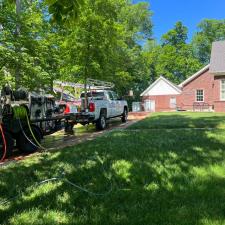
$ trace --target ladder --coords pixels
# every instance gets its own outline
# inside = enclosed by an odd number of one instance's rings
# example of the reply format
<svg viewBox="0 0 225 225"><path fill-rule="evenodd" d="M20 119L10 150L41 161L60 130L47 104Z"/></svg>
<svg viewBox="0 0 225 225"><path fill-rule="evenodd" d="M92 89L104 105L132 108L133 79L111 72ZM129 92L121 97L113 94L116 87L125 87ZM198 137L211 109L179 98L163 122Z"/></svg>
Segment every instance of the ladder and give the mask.
<svg viewBox="0 0 225 225"><path fill-rule="evenodd" d="M88 78L87 81L87 86L89 90L99 90L110 89L114 88L115 85L113 83L99 80ZM67 82L61 81L54 81L54 84L58 85L62 87L69 87L85 89L85 85L80 83Z"/></svg>

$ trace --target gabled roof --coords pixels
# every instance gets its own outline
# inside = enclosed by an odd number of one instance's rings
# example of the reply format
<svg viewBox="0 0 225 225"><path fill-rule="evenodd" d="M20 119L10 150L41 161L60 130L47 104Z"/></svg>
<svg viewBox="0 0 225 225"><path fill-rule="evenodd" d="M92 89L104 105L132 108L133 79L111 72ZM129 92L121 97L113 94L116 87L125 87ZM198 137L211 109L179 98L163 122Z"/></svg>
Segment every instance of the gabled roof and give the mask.
<svg viewBox="0 0 225 225"><path fill-rule="evenodd" d="M177 86L182 87L184 86L188 83L195 79L195 78L199 76L206 71L209 70L210 65L209 64L203 68L191 76L189 77L184 81Z"/></svg>
<svg viewBox="0 0 225 225"><path fill-rule="evenodd" d="M161 76L153 83L142 93L141 94L140 96L144 96L145 95L153 89L158 84L162 81L166 83L167 85L171 87L171 90L175 90L173 91L177 94L180 94L181 93L181 89L176 85L171 82L164 77L162 76ZM164 90L159 90L162 91Z"/></svg>
<svg viewBox="0 0 225 225"><path fill-rule="evenodd" d="M212 45L211 57L210 64L210 73L216 74L218 75L222 74L225 75L225 41L216 41L218 42L213 42Z"/></svg>

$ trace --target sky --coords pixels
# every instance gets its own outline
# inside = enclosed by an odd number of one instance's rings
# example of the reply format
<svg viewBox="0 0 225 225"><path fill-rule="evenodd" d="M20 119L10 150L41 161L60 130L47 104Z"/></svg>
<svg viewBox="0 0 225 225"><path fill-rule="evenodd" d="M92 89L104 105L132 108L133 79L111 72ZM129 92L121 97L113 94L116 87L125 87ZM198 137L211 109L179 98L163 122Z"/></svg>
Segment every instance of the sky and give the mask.
<svg viewBox="0 0 225 225"><path fill-rule="evenodd" d="M160 41L161 36L169 30L173 28L174 24L178 21L182 21L185 26L187 26L189 31L188 36L190 41L192 36L197 30L197 25L201 20L206 18L213 19L225 19L225 0L144 0L133 0L134 3L141 2L148 2L150 5L150 10L153 11L153 15L152 20L154 25L153 30L153 34L156 39Z"/></svg>

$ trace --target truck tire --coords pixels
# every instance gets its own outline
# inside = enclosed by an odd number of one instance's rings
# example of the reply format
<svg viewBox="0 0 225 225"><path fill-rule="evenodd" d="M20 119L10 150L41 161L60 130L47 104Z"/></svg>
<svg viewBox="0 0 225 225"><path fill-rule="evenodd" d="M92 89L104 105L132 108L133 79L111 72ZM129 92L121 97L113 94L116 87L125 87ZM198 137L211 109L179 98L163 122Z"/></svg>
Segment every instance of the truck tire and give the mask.
<svg viewBox="0 0 225 225"><path fill-rule="evenodd" d="M7 144L6 151L6 157L8 157L12 155L12 153L14 145L14 141L10 133L6 132L4 132L4 134L6 141L6 146ZM5 148L2 136L1 135L0 133L0 159L1 159L4 153L4 148Z"/></svg>
<svg viewBox="0 0 225 225"><path fill-rule="evenodd" d="M24 133L21 131L18 136L17 139L17 145L20 151L27 154L32 153L38 150L39 149L38 144L41 140L42 139L42 135L40 131L37 127L32 126L32 131L35 137L38 142L37 144L33 137L29 129L27 128L24 129ZM25 132L26 136L24 134Z"/></svg>
<svg viewBox="0 0 225 225"><path fill-rule="evenodd" d="M106 127L106 116L104 112L101 112L99 119L96 121L96 129L99 130L104 130Z"/></svg>
<svg viewBox="0 0 225 225"><path fill-rule="evenodd" d="M128 111L127 108L124 108L124 111L122 115L121 120L123 123L127 122L128 115Z"/></svg>

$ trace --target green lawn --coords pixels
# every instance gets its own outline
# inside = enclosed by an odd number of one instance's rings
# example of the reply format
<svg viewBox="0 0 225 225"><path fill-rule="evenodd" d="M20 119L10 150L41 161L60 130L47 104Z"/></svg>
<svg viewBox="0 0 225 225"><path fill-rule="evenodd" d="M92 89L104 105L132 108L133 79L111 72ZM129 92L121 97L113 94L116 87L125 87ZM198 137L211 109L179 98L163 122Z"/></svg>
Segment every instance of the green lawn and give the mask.
<svg viewBox="0 0 225 225"><path fill-rule="evenodd" d="M202 113L182 112L178 113L174 112L175 113L156 113L151 116L151 119L144 120L140 122L134 126L132 126L132 129L162 129L167 128L165 129L178 128L220 128L225 129L225 114L223 113Z"/></svg>
<svg viewBox="0 0 225 225"><path fill-rule="evenodd" d="M0 205L0 224L46 224L109 225L113 224L130 225L190 225L194 224L205 225L221 225L225 223L225 115L208 113L163 113L152 115L143 121L135 124L127 130L111 132L95 140L52 153L45 153L39 156L0 169L0 202L22 191L24 194L20 197L5 205ZM49 183L33 188L35 183L45 179L57 176L64 169L67 178L71 181L95 192L107 192L112 186L112 190L107 196L92 196L80 191L65 183L61 182ZM191 128L207 128L205 129L189 129ZM103 161L104 171L102 166Z"/></svg>

